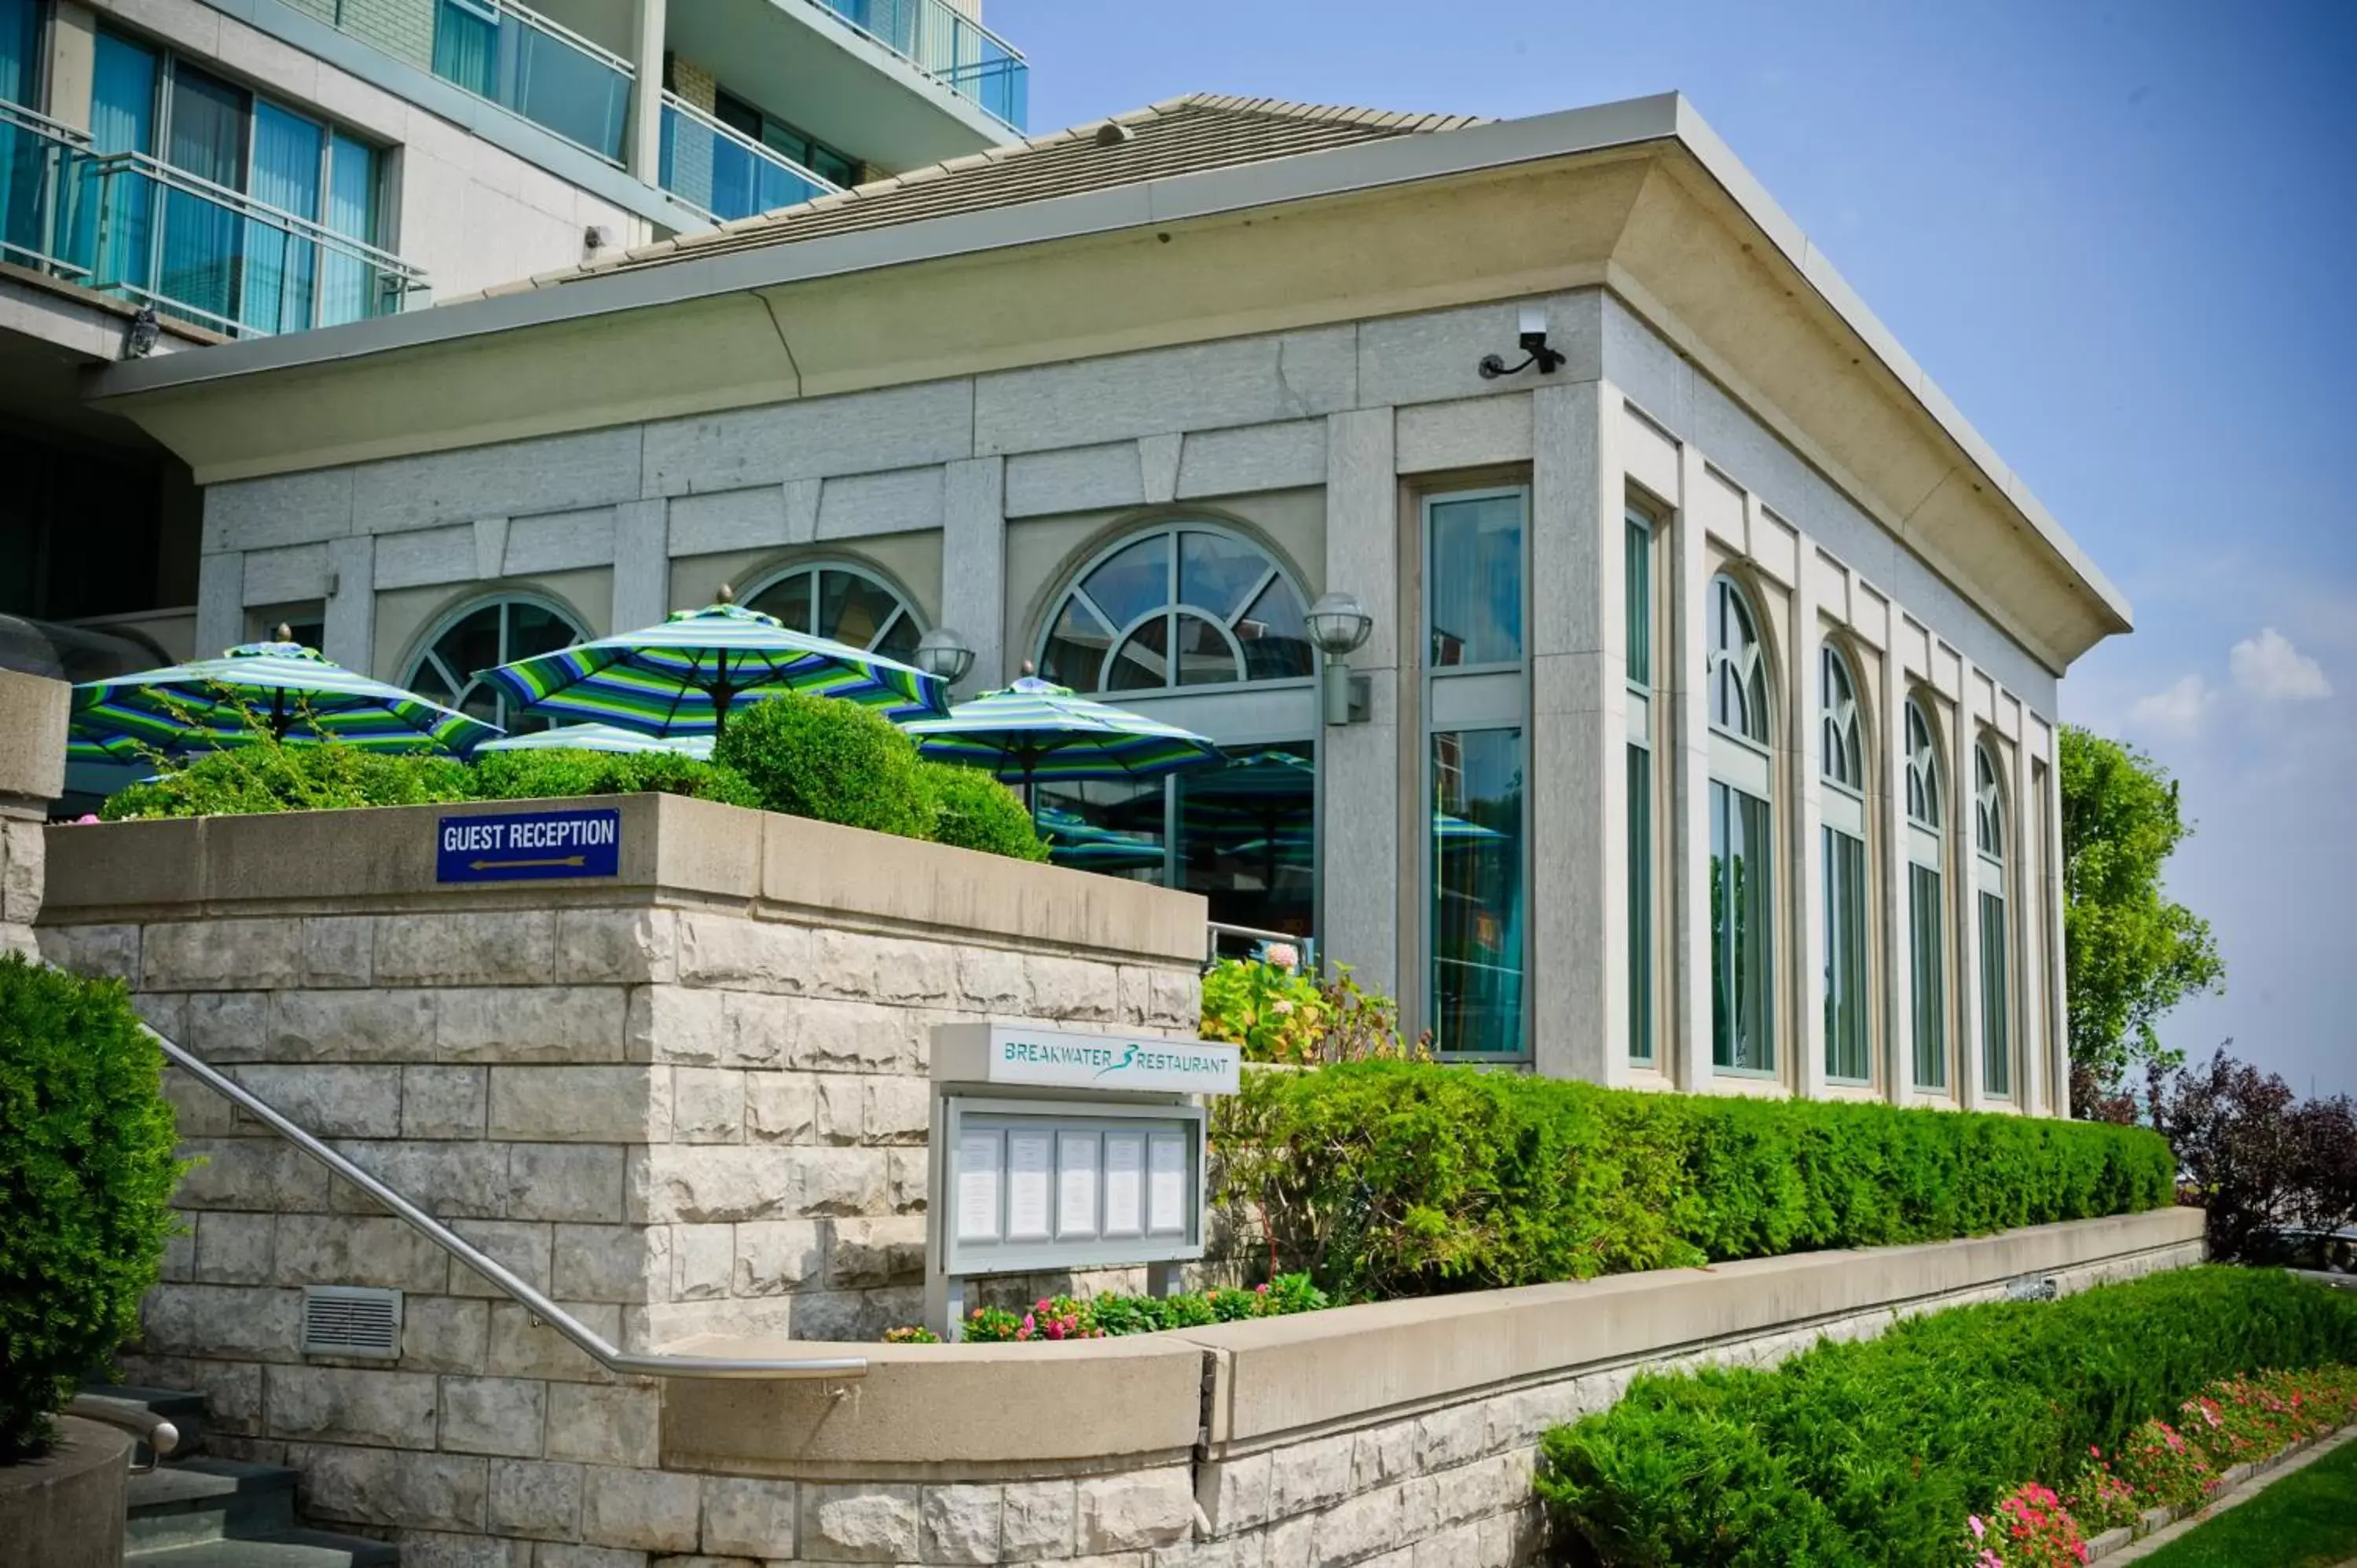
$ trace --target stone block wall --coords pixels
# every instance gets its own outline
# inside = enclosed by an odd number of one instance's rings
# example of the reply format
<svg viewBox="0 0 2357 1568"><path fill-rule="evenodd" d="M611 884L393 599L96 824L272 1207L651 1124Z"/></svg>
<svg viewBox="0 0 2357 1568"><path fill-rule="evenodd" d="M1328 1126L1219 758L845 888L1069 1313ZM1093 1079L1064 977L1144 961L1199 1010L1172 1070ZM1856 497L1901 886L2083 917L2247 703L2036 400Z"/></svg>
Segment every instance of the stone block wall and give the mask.
<svg viewBox="0 0 2357 1568"><path fill-rule="evenodd" d="M49 801L62 791L70 688L65 683L0 668L0 951L38 956L32 928L43 903L46 860L44 822Z"/></svg>
<svg viewBox="0 0 2357 1568"><path fill-rule="evenodd" d="M1192 967L975 942L959 933L823 928L721 909L574 906L168 919L43 927L42 951L64 968L121 976L156 1027L233 1077L626 1348L645 1350L705 1333L863 1340L921 1317L930 1030L940 1022L985 1016L1191 1035L1200 998ZM635 1565L647 1552L784 1559L803 1528L865 1561L894 1540L900 1501L811 1493L802 1524L792 1487L662 1473L662 1386L612 1376L458 1262L195 1081L175 1072L168 1086L193 1167L176 1199L185 1216L124 1376L210 1394L219 1448L299 1468L310 1519L375 1529L414 1544L415 1562L522 1564L539 1540L541 1564ZM299 1288L310 1283L389 1286L404 1292L401 1358L389 1363L302 1357Z"/></svg>

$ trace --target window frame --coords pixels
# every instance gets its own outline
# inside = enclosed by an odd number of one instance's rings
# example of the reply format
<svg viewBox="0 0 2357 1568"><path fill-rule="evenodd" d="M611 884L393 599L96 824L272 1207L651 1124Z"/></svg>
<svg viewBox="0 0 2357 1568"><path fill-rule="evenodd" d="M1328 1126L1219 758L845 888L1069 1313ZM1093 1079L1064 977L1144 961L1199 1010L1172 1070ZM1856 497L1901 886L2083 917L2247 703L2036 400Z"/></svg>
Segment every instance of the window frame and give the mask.
<svg viewBox="0 0 2357 1568"><path fill-rule="evenodd" d="M1824 950L1825 1012L1823 1069L1826 1084L1871 1088L1877 1077L1874 930L1877 901L1876 860L1866 783L1874 775L1866 707L1852 659L1841 640L1829 634L1823 638L1819 653L1816 721L1819 727L1820 879ZM1853 1006L1857 1035L1854 1058L1864 1063L1862 1073L1837 1071L1836 991ZM1842 855L1835 840L1846 840L1854 848L1856 887L1839 869ZM1853 961L1841 971L1849 983L1836 986L1837 953ZM1847 704L1846 713L1836 708L1836 686ZM1856 929L1846 931L1844 915Z"/></svg>
<svg viewBox="0 0 2357 1568"><path fill-rule="evenodd" d="M848 554L826 554L789 560L753 578L751 586L737 595L737 603L754 607L760 597L799 575L812 576L812 620L815 622L819 600L817 575L828 571L841 572L861 579L885 591L895 602L897 608L861 651L874 653L883 637L904 617L920 637L931 628L913 596L905 590L897 579L873 564ZM830 633L791 625L788 628L809 636L830 637Z"/></svg>
<svg viewBox="0 0 2357 1568"><path fill-rule="evenodd" d="M2004 784L2005 772L1986 735L1975 739L1974 800L1974 896L1979 961L1980 1042L1982 1052L1981 1093L1993 1100L2012 1101L2021 1078L2014 1016L2015 935L2008 850L2012 823Z"/></svg>
<svg viewBox="0 0 2357 1568"><path fill-rule="evenodd" d="M1087 554L1047 601L1032 640L1034 668L1047 675L1051 667L1048 649L1069 607L1078 598L1109 634L1094 685L1073 688L1082 694L1115 703L1315 686L1318 676L1318 653L1307 638L1306 617L1311 601L1291 563L1274 544L1250 530L1211 514L1189 511L1146 519L1121 529ZM1243 674L1234 681L1185 683L1167 679L1160 687L1115 687L1105 684L1122 648L1157 614L1174 621L1181 610L1220 628ZM1218 621L1208 607L1190 605L1179 596L1180 537L1187 532L1215 534L1243 544L1265 559L1267 568L1227 619ZM1250 660L1233 628L1275 582L1287 586L1303 616L1309 668L1303 674L1254 678L1249 674ZM1165 597L1161 604L1117 625L1082 585L1098 568L1125 550L1158 535L1168 541ZM1070 684L1060 671L1049 677ZM1174 643L1170 669L1177 670Z"/></svg>
<svg viewBox="0 0 2357 1568"><path fill-rule="evenodd" d="M559 598L541 591L526 589L478 594L457 603L427 623L427 630L414 640L408 654L400 664L402 687L414 691L418 671L431 657L440 668L436 672L447 681L452 674L448 665L434 651L441 639L471 617L487 607L528 605L551 612L573 629L576 642L594 638L583 617ZM507 695L492 688L498 703L492 722L509 735L522 733L510 719L518 717L536 729L553 728L566 721L535 714L511 715ZM451 681L452 695L447 703L429 696L428 700L459 712L468 692L476 682L476 672L467 671ZM500 664L511 660L509 618L501 616L500 633Z"/></svg>
<svg viewBox="0 0 2357 1568"><path fill-rule="evenodd" d="M1661 910L1658 803L1662 772L1653 732L1659 720L1654 675L1659 667L1660 607L1658 552L1664 527L1652 511L1630 499L1623 506L1625 833L1623 850L1627 885L1624 915L1629 948L1625 968L1628 1016L1625 1047L1631 1067L1657 1072L1667 1069L1661 1036L1658 923Z"/></svg>
<svg viewBox="0 0 2357 1568"><path fill-rule="evenodd" d="M1753 980L1765 989L1755 1011L1764 1035L1758 1065L1739 1065L1735 998L1736 966L1744 960L1730 921L1723 928L1706 907L1711 973L1710 1069L1713 1075L1775 1081L1784 1073L1779 1026L1784 993L1779 976L1779 899L1783 897L1780 870L1784 836L1776 788L1779 682L1758 592L1738 575L1739 563L1730 561L1713 573L1707 583L1704 638L1708 771L1706 792L1710 830L1702 847L1706 872L1720 859L1718 846L1723 836L1730 843L1744 813L1738 796L1759 803L1767 843L1755 856L1745 822L1743 864L1757 863L1767 871L1767 886L1753 897L1764 919ZM1721 633L1731 624L1740 627L1749 645L1749 668L1737 671L1746 721L1756 717L1758 736L1723 722L1721 694L1731 654ZM1720 1017L1729 1019L1727 1036L1721 1038Z"/></svg>
<svg viewBox="0 0 2357 1568"><path fill-rule="evenodd" d="M1907 929L1910 983L1909 1017L1909 1087L1912 1092L1946 1097L1956 1092L1954 1055L1959 1045L1954 1026L1954 942L1950 933L1953 888L1947 849L1953 813L1947 810L1948 774L1939 724L1928 695L1918 690L1909 693L1902 708L1902 745L1900 761L1906 842ZM1927 1079L1923 1069L1930 1058L1922 1037L1927 1023L1937 1027L1938 1079ZM1937 991L1927 1010L1922 983L1927 974ZM1924 950L1927 936L1932 950L1927 966Z"/></svg>

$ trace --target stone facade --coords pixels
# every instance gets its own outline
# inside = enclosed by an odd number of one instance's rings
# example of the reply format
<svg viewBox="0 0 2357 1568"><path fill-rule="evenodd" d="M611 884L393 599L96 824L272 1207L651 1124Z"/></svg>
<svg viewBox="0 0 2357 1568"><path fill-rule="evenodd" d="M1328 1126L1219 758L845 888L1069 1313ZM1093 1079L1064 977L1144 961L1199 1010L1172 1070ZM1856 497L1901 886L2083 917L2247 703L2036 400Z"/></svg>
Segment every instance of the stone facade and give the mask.
<svg viewBox="0 0 2357 1568"><path fill-rule="evenodd" d="M44 822L48 800L60 791L70 689L63 683L0 668L0 951L38 956L32 927L43 902L46 856Z"/></svg>

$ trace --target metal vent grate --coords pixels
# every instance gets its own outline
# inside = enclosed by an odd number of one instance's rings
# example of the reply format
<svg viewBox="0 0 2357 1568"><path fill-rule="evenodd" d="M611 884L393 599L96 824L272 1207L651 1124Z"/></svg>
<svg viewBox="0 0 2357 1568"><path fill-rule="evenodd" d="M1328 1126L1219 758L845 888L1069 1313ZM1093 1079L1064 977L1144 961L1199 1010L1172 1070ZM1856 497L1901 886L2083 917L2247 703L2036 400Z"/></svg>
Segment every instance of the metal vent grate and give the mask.
<svg viewBox="0 0 2357 1568"><path fill-rule="evenodd" d="M402 1294L383 1288L316 1285L304 1288L301 1350L305 1355L382 1359L398 1358L402 1316Z"/></svg>

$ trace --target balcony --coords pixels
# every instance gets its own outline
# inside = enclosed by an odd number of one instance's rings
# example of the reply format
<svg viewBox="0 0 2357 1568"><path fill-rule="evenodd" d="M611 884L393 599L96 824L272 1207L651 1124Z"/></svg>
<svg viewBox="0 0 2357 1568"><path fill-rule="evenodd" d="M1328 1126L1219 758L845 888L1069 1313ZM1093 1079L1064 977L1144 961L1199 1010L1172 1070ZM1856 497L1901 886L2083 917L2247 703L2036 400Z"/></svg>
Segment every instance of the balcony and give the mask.
<svg viewBox="0 0 2357 1568"><path fill-rule="evenodd" d="M1020 52L977 22L941 0L818 0L823 5L855 27L1017 133L1024 130L1028 114L1028 65Z"/></svg>
<svg viewBox="0 0 2357 1568"><path fill-rule="evenodd" d="M98 154L81 134L16 105L0 103L0 257L102 293L151 306L161 314L232 338L261 337L397 313L426 286L424 271L388 252L135 153Z"/></svg>
<svg viewBox="0 0 2357 1568"><path fill-rule="evenodd" d="M661 184L677 200L720 222L794 205L840 188L818 175L722 124L667 91L662 97L661 136Z"/></svg>
<svg viewBox="0 0 2357 1568"><path fill-rule="evenodd" d="M393 5L380 0L289 0L297 9L619 166L634 74L630 61L543 16L506 0L419 0Z"/></svg>

